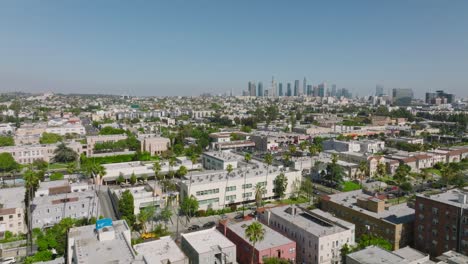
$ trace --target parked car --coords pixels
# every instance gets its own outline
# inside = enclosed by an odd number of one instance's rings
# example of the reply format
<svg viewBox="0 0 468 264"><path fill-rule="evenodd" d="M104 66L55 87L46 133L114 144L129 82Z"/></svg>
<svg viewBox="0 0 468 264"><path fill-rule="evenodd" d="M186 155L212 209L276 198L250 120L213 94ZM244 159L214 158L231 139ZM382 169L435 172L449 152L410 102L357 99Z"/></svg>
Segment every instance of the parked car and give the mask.
<svg viewBox="0 0 468 264"><path fill-rule="evenodd" d="M193 225L189 227L188 230L191 231L195 231L200 229L200 226L198 225Z"/></svg>
<svg viewBox="0 0 468 264"><path fill-rule="evenodd" d="M239 214L235 216L234 219L238 220L242 220L244 217L244 215L243 214Z"/></svg>
<svg viewBox="0 0 468 264"><path fill-rule="evenodd" d="M215 226L217 224L213 221L212 221L205 223L203 226L203 228L210 228Z"/></svg>
<svg viewBox="0 0 468 264"><path fill-rule="evenodd" d="M14 257L9 257L2 259L2 260L1 264L7 264L16 263L16 261Z"/></svg>

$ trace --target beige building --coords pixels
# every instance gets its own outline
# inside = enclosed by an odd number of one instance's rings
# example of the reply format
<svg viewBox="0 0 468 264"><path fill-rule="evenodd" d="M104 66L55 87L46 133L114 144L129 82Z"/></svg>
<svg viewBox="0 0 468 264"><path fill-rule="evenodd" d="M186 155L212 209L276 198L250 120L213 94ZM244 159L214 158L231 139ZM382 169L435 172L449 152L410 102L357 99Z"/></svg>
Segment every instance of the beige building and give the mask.
<svg viewBox="0 0 468 264"><path fill-rule="evenodd" d="M128 138L126 134L122 134L120 135L103 135L91 136L87 136L86 141L87 139L87 155L91 157L94 153L94 147L96 143L111 142L116 142L120 140L124 140Z"/></svg>
<svg viewBox="0 0 468 264"><path fill-rule="evenodd" d="M25 191L25 187L17 187L15 188L5 188L0 190L0 206L1 204L0 213L0 239L4 237L5 231L9 231L15 234L22 233L26 233L26 227L24 219L25 204L24 203Z"/></svg>
<svg viewBox="0 0 468 264"><path fill-rule="evenodd" d="M143 135L139 135L139 139L141 143L141 149L142 153L144 151L148 152L152 155L158 155L168 150L168 149L170 145L170 139L149 134L145 134Z"/></svg>
<svg viewBox="0 0 468 264"><path fill-rule="evenodd" d="M340 218L350 222L356 225L356 236L358 237L364 234L372 234L383 238L390 242L395 250L410 244L413 237L413 227L415 210L409 207L406 203L392 206L385 203L385 201L376 197L365 194L361 189L356 191L346 192L323 196L321 200L322 209L331 213Z"/></svg>
<svg viewBox="0 0 468 264"><path fill-rule="evenodd" d="M11 154L17 163L24 164L30 164L37 160L42 160L47 162L51 162L54 156L54 152L57 147L58 143L56 144L41 144L29 145L15 146L1 147L0 152L6 152ZM67 143L67 147L69 147L75 151L79 155L82 151L82 145L77 142L71 142Z"/></svg>

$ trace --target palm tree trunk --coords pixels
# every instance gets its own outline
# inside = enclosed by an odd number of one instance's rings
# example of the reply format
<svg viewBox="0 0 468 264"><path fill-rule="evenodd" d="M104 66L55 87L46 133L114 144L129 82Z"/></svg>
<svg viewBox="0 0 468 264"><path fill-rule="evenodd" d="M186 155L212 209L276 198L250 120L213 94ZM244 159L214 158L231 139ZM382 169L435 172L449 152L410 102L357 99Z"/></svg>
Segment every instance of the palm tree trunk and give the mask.
<svg viewBox="0 0 468 264"><path fill-rule="evenodd" d="M255 243L253 243L252 246L252 251L251 260L251 264L254 264L255 248Z"/></svg>

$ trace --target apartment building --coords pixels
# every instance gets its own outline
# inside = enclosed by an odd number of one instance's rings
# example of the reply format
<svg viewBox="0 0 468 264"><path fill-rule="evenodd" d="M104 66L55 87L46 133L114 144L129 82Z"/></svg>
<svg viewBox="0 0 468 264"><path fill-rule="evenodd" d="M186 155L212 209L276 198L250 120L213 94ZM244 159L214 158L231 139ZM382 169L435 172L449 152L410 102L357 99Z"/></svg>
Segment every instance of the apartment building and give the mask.
<svg viewBox="0 0 468 264"><path fill-rule="evenodd" d="M383 199L365 194L361 189L356 191L346 192L324 196L321 200L321 208L333 214L337 217L350 222L356 225L356 236L358 237L364 234L372 234L383 238L390 242L395 250L411 244L413 237L414 209L409 207L406 203L395 205L387 205Z"/></svg>
<svg viewBox="0 0 468 264"><path fill-rule="evenodd" d="M261 264L265 258L270 258L274 257L288 260L294 263L296 259L296 242L265 225L261 224L264 230L265 230L264 239L255 244L254 251L254 258L253 262L256 264ZM236 222L231 222L228 220L220 222L219 229L226 237L236 245L237 257L238 263L250 263L253 247L245 233L248 226L255 222L255 220L251 219L246 221Z"/></svg>
<svg viewBox="0 0 468 264"><path fill-rule="evenodd" d="M45 132L50 133L58 134L63 136L67 134L72 134L85 135L86 133L85 127L80 123L65 123L65 124L57 126L48 126L45 130Z"/></svg>
<svg viewBox="0 0 468 264"><path fill-rule="evenodd" d="M337 218L319 209L310 211L296 206L280 206L275 208L259 209L259 217L260 221L292 240L296 241L296 263L327 264L336 264L341 263L341 249L345 244L354 245L355 241L355 225Z"/></svg>
<svg viewBox="0 0 468 264"><path fill-rule="evenodd" d="M182 251L186 254L189 259L190 263L195 264L215 263L232 264L236 264L236 245L218 231L214 228L188 233L182 234L181 243Z"/></svg>
<svg viewBox="0 0 468 264"><path fill-rule="evenodd" d="M414 244L417 249L429 253L434 257L438 256L449 250L453 250L468 255L468 204L467 199L468 195L465 190L450 190L442 193L430 195L417 195L415 207L415 223Z"/></svg>
<svg viewBox="0 0 468 264"><path fill-rule="evenodd" d="M104 135L88 136L86 137L87 143L87 155L91 157L94 153L94 147L96 143L112 142L116 142L118 141L127 139L127 135L125 134L121 134L123 135Z"/></svg>
<svg viewBox="0 0 468 264"><path fill-rule="evenodd" d="M410 247L406 247L393 251L389 251L381 248L377 246L369 246L364 249L351 253L346 256L346 264L379 264L383 263L400 264L437 264L429 259L429 255L421 252Z"/></svg>
<svg viewBox="0 0 468 264"><path fill-rule="evenodd" d="M142 243L134 245L134 249L137 254L143 258L143 263L154 264L189 264L189 260L178 246L170 236L165 236L167 237L162 237L157 240Z"/></svg>
<svg viewBox="0 0 468 264"><path fill-rule="evenodd" d="M24 164L30 164L37 160L42 160L47 162L51 162L54 156L54 152L58 145L58 144L50 144L22 145L16 146L0 147L0 152L6 152L11 154L17 163ZM77 142L70 142L66 143L67 147L72 148L78 154L82 152L82 145Z"/></svg>
<svg viewBox="0 0 468 264"><path fill-rule="evenodd" d="M300 171L295 171L274 166L268 166L264 163L256 160L251 160L249 164L244 163L244 165L235 169L230 173L224 170L192 172L185 176L186 180L183 180L180 185L181 191L181 200L185 197L193 195L198 201L201 210L214 209L219 209L231 205L238 205L255 201L255 187L258 182L265 187L264 199L270 199L275 197L274 188L274 181L277 176L282 173L287 179L288 183L286 191L286 197L292 192L293 182L301 181L302 176ZM239 154L237 159L244 159Z"/></svg>
<svg viewBox="0 0 468 264"><path fill-rule="evenodd" d="M0 190L0 239L3 238L6 231L10 231L14 234L26 233L25 214L25 206L24 202L25 194L25 187L16 187L14 188L4 188Z"/></svg>
<svg viewBox="0 0 468 264"><path fill-rule="evenodd" d="M213 151L209 152L204 152L202 155L202 162L204 169L211 170L226 170L229 165L231 165L233 169L238 167L237 166L238 160L238 155L232 154L231 152L225 151Z"/></svg>
<svg viewBox="0 0 468 264"><path fill-rule="evenodd" d="M74 183L70 184L67 180L58 180L60 181L41 182L39 187L31 204L32 224L32 228L40 228L52 226L64 218L70 217L76 219L87 218L98 215L98 210L99 198L95 195L94 186L86 183Z"/></svg>

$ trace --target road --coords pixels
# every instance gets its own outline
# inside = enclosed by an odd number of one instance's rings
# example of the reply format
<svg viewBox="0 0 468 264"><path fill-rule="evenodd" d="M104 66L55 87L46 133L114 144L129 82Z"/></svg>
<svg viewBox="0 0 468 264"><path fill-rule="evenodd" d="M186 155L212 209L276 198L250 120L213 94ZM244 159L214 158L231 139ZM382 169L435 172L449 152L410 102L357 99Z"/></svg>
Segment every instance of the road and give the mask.
<svg viewBox="0 0 468 264"><path fill-rule="evenodd" d="M99 215L101 215L106 218L110 218L113 220L117 220L114 210L112 206L111 199L107 191L107 187L103 186L101 186L101 188L98 192L100 206L99 204Z"/></svg>

